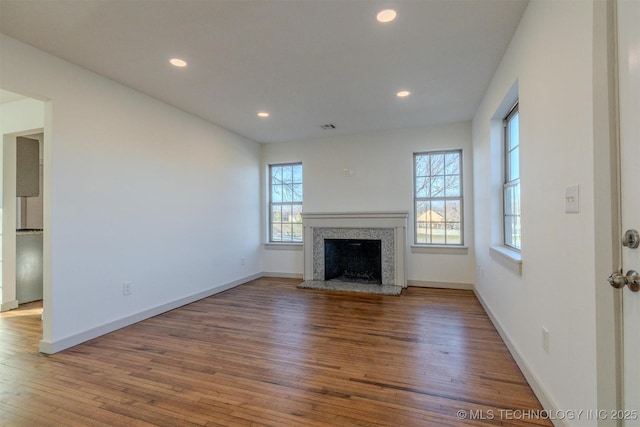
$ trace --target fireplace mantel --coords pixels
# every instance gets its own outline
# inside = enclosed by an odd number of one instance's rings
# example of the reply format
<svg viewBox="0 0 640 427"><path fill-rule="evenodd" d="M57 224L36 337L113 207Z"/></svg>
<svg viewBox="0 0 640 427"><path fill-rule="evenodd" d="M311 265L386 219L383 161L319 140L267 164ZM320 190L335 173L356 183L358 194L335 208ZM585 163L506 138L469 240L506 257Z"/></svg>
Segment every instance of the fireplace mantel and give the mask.
<svg viewBox="0 0 640 427"><path fill-rule="evenodd" d="M304 243L304 280L324 280L324 269L323 265L324 255L324 238L366 238L367 234L374 236L383 236L383 258L388 261L383 261L383 284L406 287L406 270L405 265L406 233L408 212L338 212L316 213L303 213Z"/></svg>

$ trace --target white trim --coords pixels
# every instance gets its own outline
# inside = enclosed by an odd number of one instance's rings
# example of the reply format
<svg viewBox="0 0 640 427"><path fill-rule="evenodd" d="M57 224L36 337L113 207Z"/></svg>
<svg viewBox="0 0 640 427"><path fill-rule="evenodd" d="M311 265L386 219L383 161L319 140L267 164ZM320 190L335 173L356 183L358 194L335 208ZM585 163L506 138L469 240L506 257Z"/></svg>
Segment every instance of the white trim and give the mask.
<svg viewBox="0 0 640 427"><path fill-rule="evenodd" d="M459 255L468 255L468 247L464 246L456 246L434 245L411 245L411 253L436 254Z"/></svg>
<svg viewBox="0 0 640 427"><path fill-rule="evenodd" d="M426 281L414 280L407 280L407 285L411 287L433 288L450 289L470 290L474 290L474 285L470 283L441 282Z"/></svg>
<svg viewBox="0 0 640 427"><path fill-rule="evenodd" d="M560 410L558 406L549 395L542 383L513 343L509 335L494 315L489 306L484 300L478 292L474 290L475 295L497 331L502 339L507 348L529 384L532 390L540 402L544 409L552 413L556 413ZM566 419L554 419L552 423L556 426L568 426L570 425Z"/></svg>
<svg viewBox="0 0 640 427"><path fill-rule="evenodd" d="M263 272L261 277L278 278L288 278L299 279L303 279L303 274L301 273L294 273L272 272Z"/></svg>
<svg viewBox="0 0 640 427"><path fill-rule="evenodd" d="M3 312L11 310L17 308L19 305L19 301L17 300L13 300L5 303L0 304L0 312Z"/></svg>
<svg viewBox="0 0 640 427"><path fill-rule="evenodd" d="M520 252L509 248L504 246L490 246L490 254L492 258L500 262L504 266L520 276L522 275L522 257Z"/></svg>
<svg viewBox="0 0 640 427"><path fill-rule="evenodd" d="M490 252L506 258L507 260L517 264L522 264L522 257L520 252L509 248L504 246L490 246Z"/></svg>
<svg viewBox="0 0 640 427"><path fill-rule="evenodd" d="M270 242L264 244L264 248L267 250L283 250L302 251L303 249L303 243L276 243Z"/></svg>
<svg viewBox="0 0 640 427"><path fill-rule="evenodd" d="M174 309L227 290L250 281L262 277L262 273L257 273L252 275L187 296L122 318L82 332L52 342L50 341L41 340L39 344L39 352L47 354L52 354L66 349L98 337L133 324Z"/></svg>
<svg viewBox="0 0 640 427"><path fill-rule="evenodd" d="M379 225L380 220L373 227L393 227L398 223L392 219L400 220L401 224L406 224L406 219L408 216L408 212L404 211L391 211L389 212L375 211L373 212L338 212L316 213L311 213L303 212L303 220L319 220L322 224L313 224L309 226L329 226L324 224L324 220L342 219L340 220L353 219L357 221L352 225L346 226L348 227L366 228L370 226L361 223L362 220L377 220L375 219L389 220L389 223L384 225Z"/></svg>

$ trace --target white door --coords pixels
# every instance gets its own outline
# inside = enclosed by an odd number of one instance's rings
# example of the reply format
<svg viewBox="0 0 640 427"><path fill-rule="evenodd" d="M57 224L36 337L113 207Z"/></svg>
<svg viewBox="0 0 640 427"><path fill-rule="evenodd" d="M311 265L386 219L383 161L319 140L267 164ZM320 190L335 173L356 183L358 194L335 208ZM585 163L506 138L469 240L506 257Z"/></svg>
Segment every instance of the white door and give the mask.
<svg viewBox="0 0 640 427"><path fill-rule="evenodd" d="M621 210L622 230L640 230L640 145L640 0L618 0L617 5L620 129ZM637 417L632 414L626 417L626 426L640 426L640 292L633 292L630 285L622 289L623 296L624 360L623 364L624 380L624 409L628 411L639 411ZM622 260L623 274L630 270L640 271L640 247L633 248L628 244L622 248Z"/></svg>

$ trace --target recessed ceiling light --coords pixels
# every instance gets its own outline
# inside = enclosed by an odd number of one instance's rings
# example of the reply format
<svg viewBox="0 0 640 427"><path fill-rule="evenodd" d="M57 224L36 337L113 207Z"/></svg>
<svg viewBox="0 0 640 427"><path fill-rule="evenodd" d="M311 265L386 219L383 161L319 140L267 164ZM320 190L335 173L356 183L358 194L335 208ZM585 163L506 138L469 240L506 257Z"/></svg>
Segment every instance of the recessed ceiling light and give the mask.
<svg viewBox="0 0 640 427"><path fill-rule="evenodd" d="M258 116L264 118L269 117L270 114L267 112L262 111L257 113Z"/></svg>
<svg viewBox="0 0 640 427"><path fill-rule="evenodd" d="M178 67L182 68L187 66L187 62L181 59L177 58L171 58L169 62L176 67Z"/></svg>
<svg viewBox="0 0 640 427"><path fill-rule="evenodd" d="M397 92L397 97L403 98L409 96L411 93L408 91L405 90Z"/></svg>
<svg viewBox="0 0 640 427"><path fill-rule="evenodd" d="M392 21L396 18L397 14L395 10L391 9L384 9L378 13L376 17L378 21L379 22L383 23L387 23Z"/></svg>

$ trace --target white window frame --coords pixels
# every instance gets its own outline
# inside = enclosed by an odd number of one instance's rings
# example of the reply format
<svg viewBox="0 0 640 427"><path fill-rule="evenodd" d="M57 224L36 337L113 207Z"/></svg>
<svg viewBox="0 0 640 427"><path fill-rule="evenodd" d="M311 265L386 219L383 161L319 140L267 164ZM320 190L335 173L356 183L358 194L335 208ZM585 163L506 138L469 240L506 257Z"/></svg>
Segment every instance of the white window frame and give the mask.
<svg viewBox="0 0 640 427"><path fill-rule="evenodd" d="M292 163L270 164L268 174L269 178L268 195L269 204L268 225L268 233L269 243L282 244L301 244L303 241L303 236L302 219L300 215L294 215L294 211L302 213L303 197L303 171L301 162ZM301 167L299 182L294 179L293 170L290 176L291 180L286 181L283 179L279 182L274 182L274 168L280 168L284 174L284 168L293 167ZM274 216L275 207L279 207L282 216L282 208L287 206L290 210L290 213L286 220L281 216L278 221ZM274 186L281 186L281 201L274 200ZM281 235L274 235L274 225L280 224ZM286 237L282 231L284 227L289 228L290 225L291 231ZM284 195L288 191L292 192L286 201Z"/></svg>
<svg viewBox="0 0 640 427"><path fill-rule="evenodd" d="M414 201L413 205L414 217L414 244L418 247L464 247L464 214L463 149L451 149L445 150L430 151L414 153L413 158L413 187ZM443 167L443 174L431 175L425 175L431 178L441 176L446 183L447 177L458 177L459 186L459 190L457 195L446 194L446 188L442 196L421 196L417 193L420 186L418 181L419 177L417 167L418 156L429 156L429 159L437 155L445 155L449 154L457 154L459 159L458 170L458 174L450 174L446 173L446 163ZM419 212L418 205L421 203L442 202L446 203L453 201L459 201L459 221L448 221L446 208L444 209L443 224L445 232L444 236L445 240L444 243L424 242L419 242L418 239L419 230L422 226L423 221L419 221ZM447 228L449 224L459 224L460 241L451 242L447 242ZM427 220L425 226L429 228L438 221Z"/></svg>
<svg viewBox="0 0 640 427"><path fill-rule="evenodd" d="M520 252L521 248L521 197L520 174L520 145L519 122L519 105L517 101L504 118L504 165L503 204L503 244L510 249ZM512 146L511 130L512 128L512 121L514 117L518 118L518 142ZM517 176L512 177L513 166L512 164L514 152L517 158L515 159L518 163L517 172Z"/></svg>

